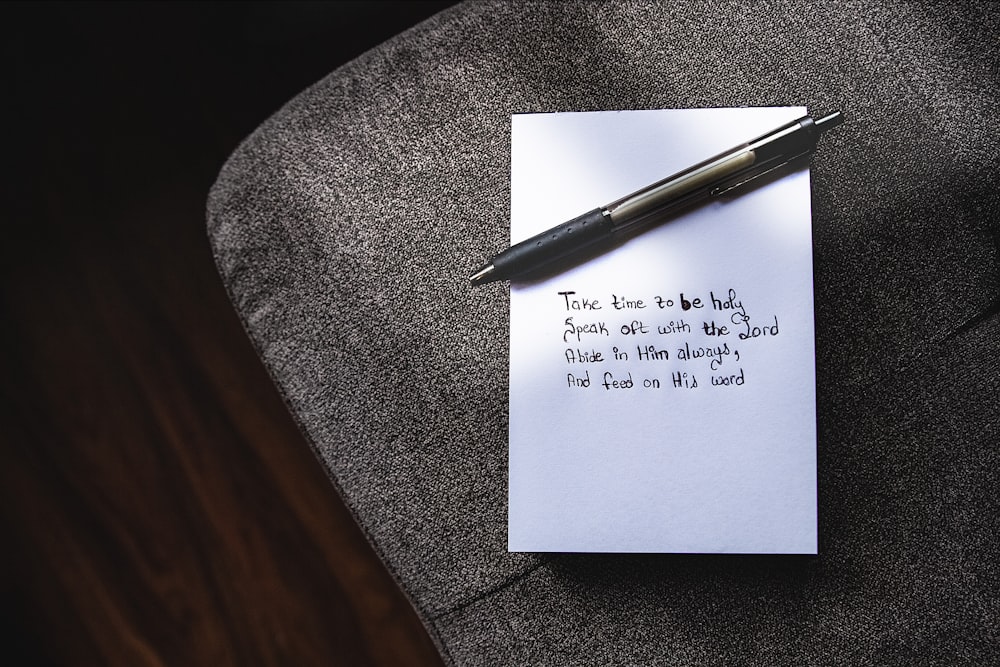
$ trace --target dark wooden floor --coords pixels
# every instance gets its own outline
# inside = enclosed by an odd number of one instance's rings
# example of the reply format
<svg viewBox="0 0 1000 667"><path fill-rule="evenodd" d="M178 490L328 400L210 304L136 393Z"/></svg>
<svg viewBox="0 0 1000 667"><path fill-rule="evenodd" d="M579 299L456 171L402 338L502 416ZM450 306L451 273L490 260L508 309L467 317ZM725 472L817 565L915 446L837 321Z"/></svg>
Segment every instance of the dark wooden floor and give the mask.
<svg viewBox="0 0 1000 667"><path fill-rule="evenodd" d="M451 3L383 3L379 4L146 4L6 6L0 10L4 71L0 104L3 119L0 259L0 504L2 605L0 663L16 665L435 665L440 661L423 628L327 481L247 342L212 264L204 229L205 195L226 156L242 137L295 93L356 55Z"/></svg>

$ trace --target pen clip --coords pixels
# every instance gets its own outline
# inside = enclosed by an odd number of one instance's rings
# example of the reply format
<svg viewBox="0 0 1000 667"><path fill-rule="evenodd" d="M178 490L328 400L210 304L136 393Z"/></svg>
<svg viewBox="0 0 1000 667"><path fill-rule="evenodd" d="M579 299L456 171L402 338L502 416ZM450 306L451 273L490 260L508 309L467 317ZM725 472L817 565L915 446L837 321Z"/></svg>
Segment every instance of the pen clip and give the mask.
<svg viewBox="0 0 1000 667"><path fill-rule="evenodd" d="M720 185L710 191L710 196L715 197L719 197L769 174L788 165L801 158L810 154L812 152L807 150L795 155L780 163L774 166L758 172L748 177L741 180Z"/></svg>

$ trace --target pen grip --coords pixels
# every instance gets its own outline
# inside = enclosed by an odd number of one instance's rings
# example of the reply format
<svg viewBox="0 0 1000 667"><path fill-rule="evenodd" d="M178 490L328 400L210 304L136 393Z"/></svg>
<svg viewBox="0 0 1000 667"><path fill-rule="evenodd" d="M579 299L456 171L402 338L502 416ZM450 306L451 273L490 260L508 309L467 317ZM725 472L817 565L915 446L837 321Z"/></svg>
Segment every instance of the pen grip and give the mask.
<svg viewBox="0 0 1000 667"><path fill-rule="evenodd" d="M611 219L602 208L597 208L519 243L495 257L492 261L498 273L508 276L517 276L557 261L612 237L613 224Z"/></svg>

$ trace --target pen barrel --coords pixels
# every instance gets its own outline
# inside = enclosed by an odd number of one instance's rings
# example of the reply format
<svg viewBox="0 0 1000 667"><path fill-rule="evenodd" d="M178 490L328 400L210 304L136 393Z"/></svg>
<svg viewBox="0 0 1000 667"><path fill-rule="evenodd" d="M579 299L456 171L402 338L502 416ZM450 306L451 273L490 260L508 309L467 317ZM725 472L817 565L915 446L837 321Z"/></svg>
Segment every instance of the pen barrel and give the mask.
<svg viewBox="0 0 1000 667"><path fill-rule="evenodd" d="M646 187L606 206L617 230L622 231L643 224L655 216L661 216L706 197L714 184L752 166L756 160L755 153L745 145L714 157Z"/></svg>
<svg viewBox="0 0 1000 667"><path fill-rule="evenodd" d="M731 184L748 182L758 175L774 170L780 161L797 157L813 150L821 131L810 116L804 116L742 145L715 156L635 192L606 206L617 232L625 232L673 214L720 192L734 189Z"/></svg>
<svg viewBox="0 0 1000 667"><path fill-rule="evenodd" d="M597 208L548 230L516 244L493 258L492 263L498 275L513 277L519 276L537 268L553 263L612 238L613 227L611 219L602 208Z"/></svg>

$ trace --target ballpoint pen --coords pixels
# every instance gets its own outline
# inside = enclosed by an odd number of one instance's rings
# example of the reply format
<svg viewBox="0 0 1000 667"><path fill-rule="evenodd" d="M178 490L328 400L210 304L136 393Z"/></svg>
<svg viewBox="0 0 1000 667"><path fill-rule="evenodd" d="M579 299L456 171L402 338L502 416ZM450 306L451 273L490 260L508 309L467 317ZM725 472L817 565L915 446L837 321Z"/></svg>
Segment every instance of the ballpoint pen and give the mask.
<svg viewBox="0 0 1000 667"><path fill-rule="evenodd" d="M595 209L519 243L499 253L470 277L473 285L524 277L592 251L599 250L628 234L663 220L694 204L735 191L770 173L774 172L813 151L821 134L844 121L842 113L835 112L816 120L807 115L606 205Z"/></svg>

